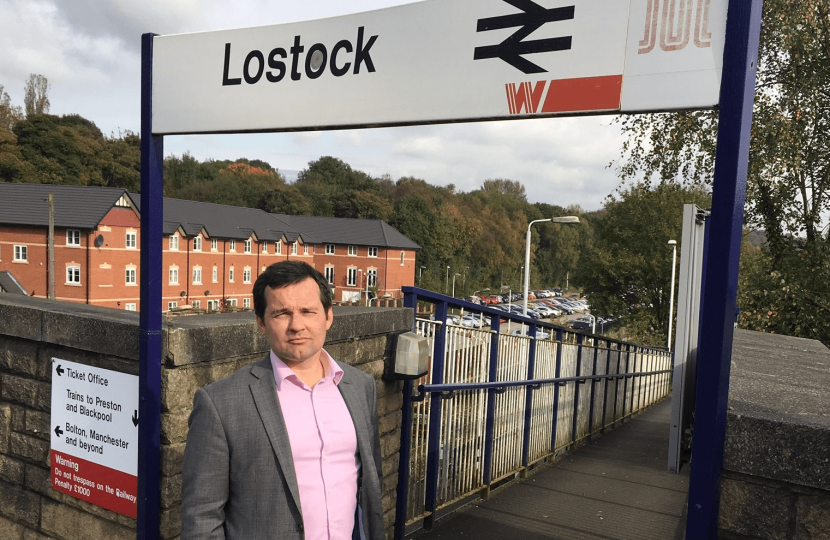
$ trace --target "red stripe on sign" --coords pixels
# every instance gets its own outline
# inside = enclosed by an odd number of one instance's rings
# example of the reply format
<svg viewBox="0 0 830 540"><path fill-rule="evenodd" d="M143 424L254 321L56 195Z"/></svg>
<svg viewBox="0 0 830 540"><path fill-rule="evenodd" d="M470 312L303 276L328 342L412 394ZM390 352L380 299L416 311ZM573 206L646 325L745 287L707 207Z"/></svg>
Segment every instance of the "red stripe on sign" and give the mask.
<svg viewBox="0 0 830 540"><path fill-rule="evenodd" d="M51 450L51 484L54 489L61 492L104 508L132 518L137 518L137 477L61 452Z"/></svg>
<svg viewBox="0 0 830 540"><path fill-rule="evenodd" d="M619 110L621 99L622 75L559 80L554 80L550 82L546 97L541 112L546 113L569 112L581 112L607 110Z"/></svg>

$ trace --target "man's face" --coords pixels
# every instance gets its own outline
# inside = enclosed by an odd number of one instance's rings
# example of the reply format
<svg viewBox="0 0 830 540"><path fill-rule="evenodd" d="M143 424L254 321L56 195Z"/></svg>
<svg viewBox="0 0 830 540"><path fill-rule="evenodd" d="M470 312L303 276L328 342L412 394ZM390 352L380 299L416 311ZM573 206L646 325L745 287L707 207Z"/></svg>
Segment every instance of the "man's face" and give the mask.
<svg viewBox="0 0 830 540"><path fill-rule="evenodd" d="M333 319L331 309L325 310L320 299L320 292L317 284L313 279L309 278L298 283L277 288L266 288L267 306L262 319L257 318L257 324L260 330L266 337L274 353L289 366L316 361L325 341L326 332L331 326Z"/></svg>

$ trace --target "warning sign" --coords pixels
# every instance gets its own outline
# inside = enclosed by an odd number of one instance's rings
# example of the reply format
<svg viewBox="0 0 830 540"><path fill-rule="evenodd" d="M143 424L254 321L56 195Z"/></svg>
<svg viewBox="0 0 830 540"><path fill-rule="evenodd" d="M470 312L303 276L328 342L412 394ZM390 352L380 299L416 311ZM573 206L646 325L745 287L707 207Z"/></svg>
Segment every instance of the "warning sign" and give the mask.
<svg viewBox="0 0 830 540"><path fill-rule="evenodd" d="M138 377L126 374L53 358L51 410L52 427L51 446L51 481L54 489L124 515L136 518L138 448Z"/></svg>

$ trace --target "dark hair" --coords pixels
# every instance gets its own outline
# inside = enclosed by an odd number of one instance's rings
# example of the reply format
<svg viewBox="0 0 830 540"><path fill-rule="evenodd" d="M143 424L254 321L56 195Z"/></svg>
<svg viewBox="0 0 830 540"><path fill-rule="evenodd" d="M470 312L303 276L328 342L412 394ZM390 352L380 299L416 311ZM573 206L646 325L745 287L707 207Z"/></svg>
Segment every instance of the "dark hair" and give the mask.
<svg viewBox="0 0 830 540"><path fill-rule="evenodd" d="M331 310L333 298L329 283L323 275L307 263L298 261L283 261L269 266L257 279L253 287L254 308L256 315L260 320L264 320L264 316L267 304L266 288L278 288L299 283L309 278L314 280L318 286L320 293L320 299L325 311Z"/></svg>

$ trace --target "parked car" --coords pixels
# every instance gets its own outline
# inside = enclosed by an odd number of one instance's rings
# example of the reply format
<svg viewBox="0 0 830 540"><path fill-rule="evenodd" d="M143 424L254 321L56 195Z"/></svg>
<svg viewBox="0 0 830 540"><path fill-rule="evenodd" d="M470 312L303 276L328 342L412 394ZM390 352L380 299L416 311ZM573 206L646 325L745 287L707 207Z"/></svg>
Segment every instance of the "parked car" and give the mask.
<svg viewBox="0 0 830 540"><path fill-rule="evenodd" d="M538 329L535 334L535 339L545 339L549 338L551 334L540 329ZM525 336L527 333L525 329L519 328L515 328L511 333L511 335L518 336Z"/></svg>
<svg viewBox="0 0 830 540"><path fill-rule="evenodd" d="M465 314L461 319L461 325L465 327L474 328L481 328L482 325L479 317L469 314Z"/></svg>

